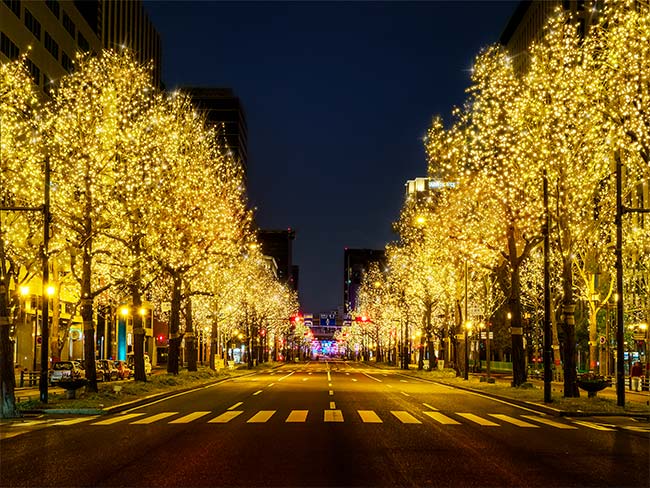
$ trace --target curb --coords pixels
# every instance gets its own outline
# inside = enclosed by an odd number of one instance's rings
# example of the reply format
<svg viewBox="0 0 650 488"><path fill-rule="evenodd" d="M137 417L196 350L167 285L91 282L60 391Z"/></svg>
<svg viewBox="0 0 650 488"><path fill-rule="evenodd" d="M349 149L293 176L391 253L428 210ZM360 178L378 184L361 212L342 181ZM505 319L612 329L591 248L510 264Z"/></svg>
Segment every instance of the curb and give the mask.
<svg viewBox="0 0 650 488"><path fill-rule="evenodd" d="M20 411L20 415L53 414L97 415L104 415L117 413L174 395L215 385L235 378L247 376L257 373L259 371L249 371L243 374L228 377L180 389L152 394L142 398L135 399L131 401L99 409L93 408L65 409L33 409ZM285 365L281 364L273 367L270 369L276 369Z"/></svg>
<svg viewBox="0 0 650 488"><path fill-rule="evenodd" d="M470 392L479 395L514 404L518 406L535 410L541 413L558 417L619 417L642 418L650 422L650 413L606 412L572 411L560 410L547 405L515 399L492 393L483 391L460 385L452 384L448 384L438 380L429 379L409 374L400 370L395 373L405 377L414 378L431 383L454 388ZM370 365L376 368L380 368L378 366Z"/></svg>

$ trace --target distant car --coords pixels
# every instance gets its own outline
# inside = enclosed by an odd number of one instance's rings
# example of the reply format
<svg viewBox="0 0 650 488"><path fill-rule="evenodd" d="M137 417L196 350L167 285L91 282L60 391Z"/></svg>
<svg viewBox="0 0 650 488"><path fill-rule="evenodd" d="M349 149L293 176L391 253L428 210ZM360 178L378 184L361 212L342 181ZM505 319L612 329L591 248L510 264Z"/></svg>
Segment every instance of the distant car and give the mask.
<svg viewBox="0 0 650 488"><path fill-rule="evenodd" d="M52 372L50 376L50 384L54 386L63 381L71 381L81 379L85 379L85 371L80 361L74 360L70 360L68 361L59 361L54 363L52 367Z"/></svg>
<svg viewBox="0 0 650 488"><path fill-rule="evenodd" d="M118 378L121 379L128 379L132 376L132 371L129 367L126 361L118 360L119 361L115 361L114 365L118 371Z"/></svg>
<svg viewBox="0 0 650 488"><path fill-rule="evenodd" d="M149 356L146 352L144 355L144 360L145 374L148 375L152 374L152 366L151 361ZM127 356L127 361L129 368L133 371L135 371L134 356L135 355L131 354Z"/></svg>
<svg viewBox="0 0 650 488"><path fill-rule="evenodd" d="M119 376L118 370L113 361L108 360L104 359L100 359L96 361L97 375L97 381L110 381L117 380Z"/></svg>

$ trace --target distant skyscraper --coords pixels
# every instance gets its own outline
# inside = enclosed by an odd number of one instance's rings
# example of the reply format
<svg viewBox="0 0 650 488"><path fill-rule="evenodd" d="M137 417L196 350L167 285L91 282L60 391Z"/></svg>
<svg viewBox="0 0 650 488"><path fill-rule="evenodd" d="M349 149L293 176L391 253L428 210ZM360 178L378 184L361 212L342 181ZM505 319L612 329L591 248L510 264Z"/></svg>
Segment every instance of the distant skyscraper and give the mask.
<svg viewBox="0 0 650 488"><path fill-rule="evenodd" d="M379 263L382 270L386 265L386 258L384 250L363 249L350 249L346 248L344 251L344 281L343 294L344 312L349 313L357 307L358 292L362 282L364 274L368 270L371 263L375 262Z"/></svg>
<svg viewBox="0 0 650 488"><path fill-rule="evenodd" d="M132 48L139 62L153 62L153 83L160 87L161 45L159 35L149 20L140 0L77 0L73 1L43 0L24 1L16 0L4 0L0 4L0 62L16 59L31 47L27 64L35 83L47 95L60 78L74 69L75 54L79 51L98 54L103 48L117 49L124 47Z"/></svg>
<svg viewBox="0 0 650 488"><path fill-rule="evenodd" d="M297 291L298 279L298 266L293 265L292 244L295 237L295 231L291 229L285 230L258 230L258 239L263 254L274 258L277 264L278 274L278 278L280 282L288 284L292 289Z"/></svg>
<svg viewBox="0 0 650 488"><path fill-rule="evenodd" d="M247 171L247 125L245 112L242 104L231 88L199 87L184 87L180 89L191 96L194 105L197 109L205 114L208 123L217 127L223 127L222 135L233 155L242 165L245 175Z"/></svg>

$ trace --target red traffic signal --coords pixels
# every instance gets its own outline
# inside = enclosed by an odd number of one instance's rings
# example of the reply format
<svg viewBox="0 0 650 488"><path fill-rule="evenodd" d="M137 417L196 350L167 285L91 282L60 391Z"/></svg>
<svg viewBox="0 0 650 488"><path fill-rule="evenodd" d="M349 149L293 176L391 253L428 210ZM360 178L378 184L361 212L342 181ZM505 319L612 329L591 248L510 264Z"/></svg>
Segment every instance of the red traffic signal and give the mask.
<svg viewBox="0 0 650 488"><path fill-rule="evenodd" d="M366 323L371 322L370 318L365 315L360 315L362 316L358 316L354 319L358 322Z"/></svg>

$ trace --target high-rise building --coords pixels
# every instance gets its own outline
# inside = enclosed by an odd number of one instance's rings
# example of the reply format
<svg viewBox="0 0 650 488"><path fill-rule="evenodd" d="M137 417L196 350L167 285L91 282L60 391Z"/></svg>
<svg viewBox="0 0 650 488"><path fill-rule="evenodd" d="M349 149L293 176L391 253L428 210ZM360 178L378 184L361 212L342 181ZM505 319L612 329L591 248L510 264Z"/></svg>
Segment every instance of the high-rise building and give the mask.
<svg viewBox="0 0 650 488"><path fill-rule="evenodd" d="M343 295L344 311L346 314L356 309L358 302L358 293L365 273L369 268L371 263L375 262L379 264L382 269L386 267L386 258L384 250L365 249L353 249L345 248L344 253L344 277Z"/></svg>
<svg viewBox="0 0 650 488"><path fill-rule="evenodd" d="M280 282L288 284L291 289L297 290L298 280L298 266L293 265L292 246L295 235L295 231L291 229L285 230L258 230L258 241L261 247L262 254L274 258L276 262L278 278Z"/></svg>
<svg viewBox="0 0 650 488"><path fill-rule="evenodd" d="M161 48L160 37L150 21L140 0L77 0L64 2L57 0L3 0L0 4L0 61L4 62L15 59L30 49L27 64L36 85L47 95L61 77L73 71L76 52L97 54L104 48L118 49L125 47L133 50L138 60L143 63L153 62L153 84L160 87L161 61Z"/></svg>
<svg viewBox="0 0 650 488"><path fill-rule="evenodd" d="M208 123L222 130L221 135L235 159L241 163L245 176L247 172L247 125L245 112L241 101L230 88L198 87L184 87L180 90L189 94L195 107L205 115Z"/></svg>

